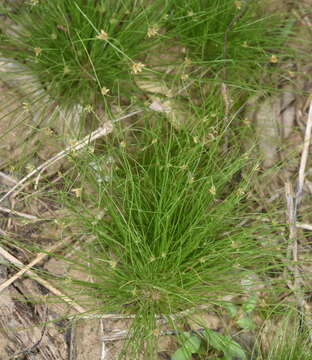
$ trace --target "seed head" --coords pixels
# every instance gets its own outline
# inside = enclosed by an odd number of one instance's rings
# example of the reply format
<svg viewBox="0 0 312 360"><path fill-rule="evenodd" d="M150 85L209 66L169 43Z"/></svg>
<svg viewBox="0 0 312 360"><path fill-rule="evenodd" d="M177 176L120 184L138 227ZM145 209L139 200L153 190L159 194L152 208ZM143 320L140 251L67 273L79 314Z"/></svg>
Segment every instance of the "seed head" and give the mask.
<svg viewBox="0 0 312 360"><path fill-rule="evenodd" d="M242 6L242 1L235 1L234 3L235 7L239 10L241 10Z"/></svg>
<svg viewBox="0 0 312 360"><path fill-rule="evenodd" d="M184 81L188 79L189 77L189 75L184 73L184 74L181 75L181 80Z"/></svg>
<svg viewBox="0 0 312 360"><path fill-rule="evenodd" d="M38 47L34 48L35 55L38 56L39 56L42 51L42 49Z"/></svg>
<svg viewBox="0 0 312 360"><path fill-rule="evenodd" d="M30 6L35 6L39 4L39 0L29 0L28 3Z"/></svg>
<svg viewBox="0 0 312 360"><path fill-rule="evenodd" d="M70 73L70 68L66 65L65 65L63 70L64 74L66 74Z"/></svg>
<svg viewBox="0 0 312 360"><path fill-rule="evenodd" d="M143 68L147 65L143 65L145 64L138 62L140 63L133 63L132 66L132 72L133 74L137 74L141 72L142 72Z"/></svg>
<svg viewBox="0 0 312 360"><path fill-rule="evenodd" d="M91 104L89 104L84 107L84 111L87 113L92 113L93 112L93 108Z"/></svg>
<svg viewBox="0 0 312 360"><path fill-rule="evenodd" d="M77 188L70 190L74 193L75 193L76 198L77 197L80 197L82 192L82 188Z"/></svg>
<svg viewBox="0 0 312 360"><path fill-rule="evenodd" d="M150 27L149 27L147 31L147 37L150 38L155 36L159 34L159 32L158 34L159 29L158 25L154 25Z"/></svg>
<svg viewBox="0 0 312 360"><path fill-rule="evenodd" d="M192 64L192 60L190 58L186 57L184 59L184 63L186 66L190 66Z"/></svg>
<svg viewBox="0 0 312 360"><path fill-rule="evenodd" d="M108 33L104 30L102 29L98 35L96 37L97 39L102 40L108 40Z"/></svg>
<svg viewBox="0 0 312 360"><path fill-rule="evenodd" d="M115 269L118 263L116 262L118 261L113 260L112 261L108 261L108 262L113 269Z"/></svg>
<svg viewBox="0 0 312 360"><path fill-rule="evenodd" d="M23 110L26 111L30 111L30 104L26 102L23 102L22 105Z"/></svg>
<svg viewBox="0 0 312 360"><path fill-rule="evenodd" d="M273 63L277 63L279 61L277 56L276 55L272 55L270 59L270 62Z"/></svg>
<svg viewBox="0 0 312 360"><path fill-rule="evenodd" d="M104 86L103 88L102 86L101 93L101 94L105 96L106 95L109 93L110 89L109 89Z"/></svg>
<svg viewBox="0 0 312 360"><path fill-rule="evenodd" d="M209 190L209 191L214 197L216 194L216 188L213 184Z"/></svg>

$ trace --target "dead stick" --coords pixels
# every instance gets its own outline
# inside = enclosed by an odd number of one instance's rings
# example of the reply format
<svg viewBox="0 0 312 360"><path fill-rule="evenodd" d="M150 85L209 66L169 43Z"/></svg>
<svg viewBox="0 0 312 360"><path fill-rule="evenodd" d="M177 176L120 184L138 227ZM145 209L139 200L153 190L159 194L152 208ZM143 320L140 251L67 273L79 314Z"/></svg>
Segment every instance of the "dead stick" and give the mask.
<svg viewBox="0 0 312 360"><path fill-rule="evenodd" d="M28 214L16 211L16 210L5 208L0 206L0 211L6 213L18 216L31 220L38 221L43 220L33 215Z"/></svg>
<svg viewBox="0 0 312 360"><path fill-rule="evenodd" d="M67 147L66 149L60 152L53 157L42 164L29 173L14 186L0 199L0 203L8 197L15 192L16 194L21 190L16 190L28 180L33 177L37 174L42 172L52 165L56 162L60 160L72 152L78 151L87 145L101 137L105 136L112 132L113 128L113 123L133 116L143 111L144 110L139 110L123 116L115 120L104 123L104 125L99 128L79 141L76 145Z"/></svg>
<svg viewBox="0 0 312 360"><path fill-rule="evenodd" d="M303 223L297 222L296 225L297 228L300 228L306 230L312 231L312 225L310 224Z"/></svg>
<svg viewBox="0 0 312 360"><path fill-rule="evenodd" d="M42 285L52 293L56 296L60 298L65 302L69 304L72 307L79 313L84 313L87 311L86 310L60 291L54 287L47 281L41 278L36 274L32 271L28 269L26 272L28 275L32 276L34 280L35 280ZM0 247L0 255L1 255L7 260L11 263L17 266L25 268L25 265L16 258L9 253L4 249ZM2 284L1 283L0 288L5 284L7 285L5 287L11 285L6 282ZM0 291L0 292L4 290L4 288L3 287ZM47 256L49 254L43 254ZM17 279L15 277L15 279L13 281Z"/></svg>
<svg viewBox="0 0 312 360"><path fill-rule="evenodd" d="M295 214L297 217L297 212L300 205L305 177L305 173L308 156L310 144L311 142L312 120L312 101L310 101L309 112L308 117L305 134L303 149L301 156L299 171L297 185L295 200Z"/></svg>
<svg viewBox="0 0 312 360"><path fill-rule="evenodd" d="M294 282L293 286L289 280L288 285L293 291L301 308L305 306L306 302L300 289L303 282L298 267L298 253L297 226L296 224L301 200L305 177L305 171L308 158L308 154L311 140L312 122L312 101L310 101L310 105L306 128L303 149L301 156L297 184L296 194L294 194L292 186L289 181L285 183L285 191L287 203L287 211L289 226L289 238L290 242L288 246L287 253L289 258L292 251L292 256L295 263L292 269L294 276Z"/></svg>

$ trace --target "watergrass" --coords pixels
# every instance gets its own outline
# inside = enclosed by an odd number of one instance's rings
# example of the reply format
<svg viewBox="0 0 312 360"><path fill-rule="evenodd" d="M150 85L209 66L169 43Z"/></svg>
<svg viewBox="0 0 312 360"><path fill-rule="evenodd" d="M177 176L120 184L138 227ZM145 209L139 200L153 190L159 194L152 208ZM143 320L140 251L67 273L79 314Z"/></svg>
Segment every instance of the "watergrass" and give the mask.
<svg viewBox="0 0 312 360"><path fill-rule="evenodd" d="M81 278L64 276L64 285L71 296L78 296L79 302L90 310L102 313L114 311L135 316L129 333L130 339L126 344L127 350L139 354L147 346L149 359L155 355L155 338L152 334L157 330L156 317L160 315L169 318L171 314L204 304L221 307L226 303L225 297L245 294L250 288L249 274L257 275L253 286L279 271L284 266L280 261L281 245L264 244L258 237L265 237L265 232L255 217L246 215L246 195L250 179L242 177L241 168L251 167L252 161L235 146L222 152L223 136L218 136L206 142L199 141L190 129L175 130L162 118L156 118L134 131L135 136L131 144L121 142L121 146L111 150L110 159L114 159L115 167L109 174L103 164L107 156L92 153L74 160L80 173L79 179L67 189L62 200L74 212L73 223L79 225L88 240L74 256L66 259L77 272L86 274ZM279 292L281 284L277 280L274 288L269 283L268 291ZM79 193L77 199L65 196L74 190Z"/></svg>

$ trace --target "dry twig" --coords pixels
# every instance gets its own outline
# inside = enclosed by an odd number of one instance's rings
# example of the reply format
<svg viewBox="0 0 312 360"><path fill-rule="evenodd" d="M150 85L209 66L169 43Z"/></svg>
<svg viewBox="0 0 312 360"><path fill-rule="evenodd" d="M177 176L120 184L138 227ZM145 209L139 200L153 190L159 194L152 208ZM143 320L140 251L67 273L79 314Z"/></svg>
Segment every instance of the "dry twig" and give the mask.
<svg viewBox="0 0 312 360"><path fill-rule="evenodd" d="M297 290L299 287L298 281L299 279L299 273L297 265L298 257L298 246L297 237L296 216L295 205L293 188L290 182L285 183L285 190L287 205L287 210L289 229L289 238L290 242L288 246L287 252L288 258L292 254L293 259L295 262L294 266L292 269L294 273L294 283L293 288Z"/></svg>
<svg viewBox="0 0 312 360"><path fill-rule="evenodd" d="M308 157L308 154L311 141L312 121L312 101L311 99L305 134L303 149L301 156L298 176L296 193L295 195L291 184L288 180L285 185L285 189L287 204L287 211L289 227L289 239L290 241L287 253L288 257L292 252L292 257L295 263L292 268L294 279L294 284L288 281L288 285L293 291L296 297L300 308L307 308L305 300L301 290L301 286L303 283L298 266L298 245L297 222L298 212L301 202L303 187L305 178L305 174Z"/></svg>
<svg viewBox="0 0 312 360"><path fill-rule="evenodd" d="M35 221L39 221L44 220L32 215L24 213L11 209L5 208L0 206L0 211L6 213L14 215L25 218L31 220Z"/></svg>
<svg viewBox="0 0 312 360"><path fill-rule="evenodd" d="M61 247L66 243L66 239L65 241L61 241L56 244L55 244L48 249L46 253L39 253L34 260L29 263L29 264L25 266L19 271L10 278L0 285L0 293L11 284L22 276L29 271L29 270L40 262L52 252L55 251Z"/></svg>
<svg viewBox="0 0 312 360"><path fill-rule="evenodd" d="M303 149L301 156L299 172L298 177L296 193L295 200L295 216L297 216L297 212L301 202L303 188L305 177L305 173L308 156L310 144L311 142L312 120L312 101L311 99L309 109L308 118L306 126L305 136L304 140Z"/></svg>
<svg viewBox="0 0 312 360"><path fill-rule="evenodd" d="M25 267L25 265L16 258L10 254L4 249L0 247L0 254L8 261L16 266L22 267L23 273L26 273L43 286L56 296L58 297L75 309L79 313L85 313L86 310L67 296L60 291L54 287L47 281L39 277L39 276L29 269L29 265ZM17 279L16 274L5 282L0 285L0 292L2 291L14 281ZM35 260L37 260L39 255L41 255L41 260L49 254L39 254ZM62 244L58 243L59 246L64 245ZM17 277L19 277L23 274L21 274ZM49 249L52 251L52 248Z"/></svg>
<svg viewBox="0 0 312 360"><path fill-rule="evenodd" d="M17 180L13 177L1 171L0 172L0 178L2 178L5 183L8 184L15 185L17 182Z"/></svg>
<svg viewBox="0 0 312 360"><path fill-rule="evenodd" d="M130 334L129 333L127 330L122 330L110 335L104 336L102 337L102 341L110 342L123 340L128 339ZM180 332L176 330L166 330L162 331L159 331L159 335L157 336L166 336L171 335L169 336L175 335L175 336L179 335ZM197 334L201 334L201 333L206 330L203 328L199 328L191 331L193 332L191 333Z"/></svg>
<svg viewBox="0 0 312 360"><path fill-rule="evenodd" d="M297 228L300 228L306 230L310 230L311 232L312 228L312 225L310 224L301 223L297 222L296 225Z"/></svg>
<svg viewBox="0 0 312 360"><path fill-rule="evenodd" d="M22 189L22 187L26 182L37 174L39 175L49 167L69 154L73 152L78 151L99 138L107 135L112 132L113 128L113 123L120 121L133 116L143 111L144 110L139 110L123 116L113 121L110 121L105 123L95 131L85 137L81 140L77 142L77 144L73 146L69 146L64 150L60 152L36 168L28 174L9 190L5 195L0 198L0 203L14 193L15 197Z"/></svg>

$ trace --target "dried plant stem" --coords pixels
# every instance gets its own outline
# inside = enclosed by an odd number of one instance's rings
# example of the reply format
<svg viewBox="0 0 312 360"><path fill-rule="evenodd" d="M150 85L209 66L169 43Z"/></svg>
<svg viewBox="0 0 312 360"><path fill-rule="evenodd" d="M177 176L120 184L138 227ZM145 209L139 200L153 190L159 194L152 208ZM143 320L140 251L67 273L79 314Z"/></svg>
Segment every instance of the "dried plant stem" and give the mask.
<svg viewBox="0 0 312 360"><path fill-rule="evenodd" d="M312 231L312 226L311 224L301 223L297 222L296 225L297 228L302 228L300 229L308 230Z"/></svg>
<svg viewBox="0 0 312 360"><path fill-rule="evenodd" d="M135 315L117 314L119 313L113 314L90 313L86 313L84 314L72 315L68 318L71 319L78 319L76 318L83 319L93 319L98 318L104 320L108 319L111 320L131 319L135 319ZM188 309L174 314L170 314L166 316L160 314L156 316L157 320L162 321L160 322L166 323L170 320L169 319L173 320L173 321L180 317L182 317L190 314L198 310L207 310L209 307L209 305L199 305L199 306Z"/></svg>
<svg viewBox="0 0 312 360"><path fill-rule="evenodd" d="M112 132L113 128L113 123L133 116L143 111L144 110L140 110L130 113L119 118L105 123L95 131L88 135L78 142L73 147L72 145L68 147L64 150L60 152L36 168L28 174L7 192L4 196L0 198L0 203L14 193L16 197L16 195L21 191L22 187L26 182L37 174L40 174L53 164L65 157L72 152L79 151L87 145L101 137L105 136Z"/></svg>
<svg viewBox="0 0 312 360"><path fill-rule="evenodd" d="M303 281L298 266L298 238L297 223L298 211L300 206L305 178L305 172L308 158L308 154L311 141L312 121L312 101L310 101L310 105L305 134L303 149L301 156L298 176L296 193L294 195L293 187L288 180L285 185L285 190L287 205L287 211L289 227L289 240L290 240L287 253L289 258L292 253L292 257L295 263L291 268L294 278L294 282L288 281L288 285L293 291L297 298L298 304L301 309L307 309L306 302L302 293L301 288Z"/></svg>
<svg viewBox="0 0 312 360"><path fill-rule="evenodd" d="M86 310L67 296L60 291L54 287L47 281L41 278L36 274L29 269L33 266L40 261L49 254L38 254L38 255L33 262L26 266L16 258L9 253L4 249L0 247L0 254L8 261L13 264L17 266L22 267L22 270L6 281L0 285L0 293L12 283L26 273L31 276L35 280L42 285L52 293L67 303L79 313L83 313L87 311ZM55 251L59 247L64 245L64 241L58 243L49 249L48 251Z"/></svg>
<svg viewBox="0 0 312 360"><path fill-rule="evenodd" d="M28 214L16 211L16 210L5 208L0 206L0 211L6 213L14 215L25 218L31 220L36 221L40 221L43 220L33 215Z"/></svg>
<svg viewBox="0 0 312 360"><path fill-rule="evenodd" d="M129 337L129 332L126 330L122 330L120 331L115 333L115 334L102 337L102 341L110 342L128 339ZM166 336L179 335L179 331L175 330L165 330L159 332L159 336ZM200 334L206 329L202 328L199 328L191 331L193 332L191 333Z"/></svg>
<svg viewBox="0 0 312 360"><path fill-rule="evenodd" d="M301 200L303 188L305 177L305 173L308 156L310 144L311 142L312 120L312 101L310 101L309 111L304 140L303 149L301 156L299 172L295 199L295 215L296 215L301 202Z"/></svg>
<svg viewBox="0 0 312 360"><path fill-rule="evenodd" d="M293 260L297 263L298 259L298 250L297 235L296 218L295 205L293 188L290 182L286 182L285 186L285 190L287 205L287 210L289 229L289 238L290 242L288 246L287 254L290 259L292 253ZM296 263L293 268L294 276L294 288L298 290L298 284L299 272Z"/></svg>

